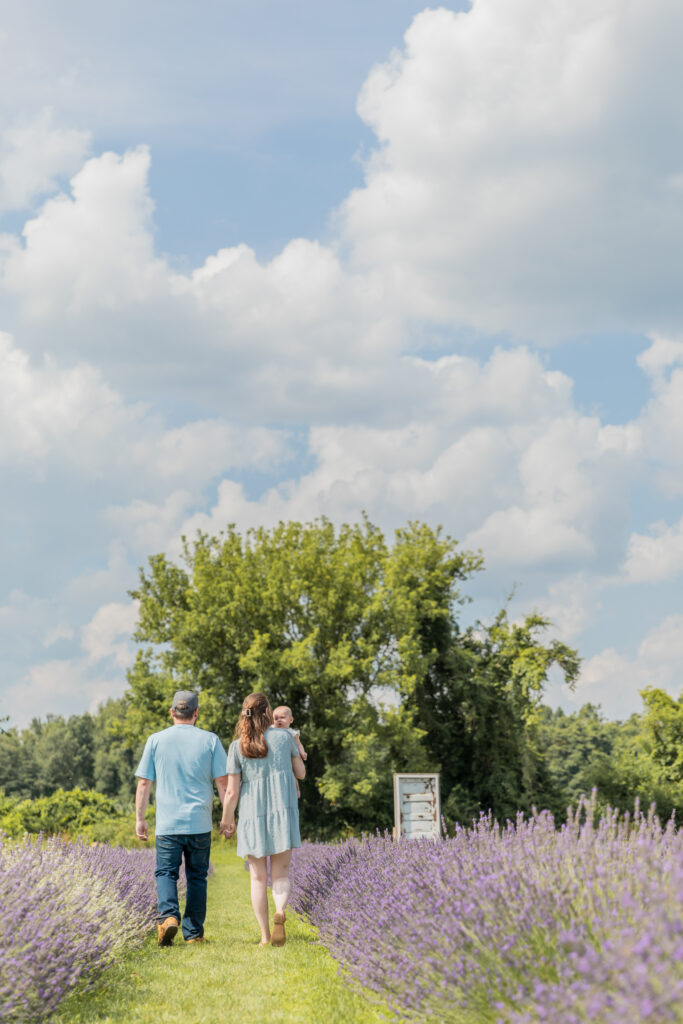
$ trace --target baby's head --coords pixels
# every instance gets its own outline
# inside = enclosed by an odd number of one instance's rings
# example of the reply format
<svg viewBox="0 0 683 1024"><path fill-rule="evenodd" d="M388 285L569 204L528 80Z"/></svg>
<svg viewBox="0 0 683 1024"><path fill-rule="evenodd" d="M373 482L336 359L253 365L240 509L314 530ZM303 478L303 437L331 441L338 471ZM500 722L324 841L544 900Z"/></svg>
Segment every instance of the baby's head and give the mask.
<svg viewBox="0 0 683 1024"><path fill-rule="evenodd" d="M279 706L273 710L273 718L274 726L278 728L289 728L294 720L290 708L286 706Z"/></svg>

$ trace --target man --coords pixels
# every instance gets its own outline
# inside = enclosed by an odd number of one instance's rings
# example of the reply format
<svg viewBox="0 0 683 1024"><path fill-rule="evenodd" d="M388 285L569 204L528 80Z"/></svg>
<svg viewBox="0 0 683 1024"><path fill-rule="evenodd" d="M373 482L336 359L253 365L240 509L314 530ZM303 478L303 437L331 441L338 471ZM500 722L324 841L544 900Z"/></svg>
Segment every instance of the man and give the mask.
<svg viewBox="0 0 683 1024"><path fill-rule="evenodd" d="M185 912L181 922L185 942L203 942L212 821L213 785L214 780L222 803L227 789L227 757L218 735L196 727L198 712L198 695L189 691L177 691L173 699L171 713L173 725L149 736L136 772L138 779L136 798L136 835L142 840L149 839L145 818L152 782L156 780L156 877L158 901L157 929L159 946L171 946L181 921L177 888L180 865L184 856L187 885Z"/></svg>

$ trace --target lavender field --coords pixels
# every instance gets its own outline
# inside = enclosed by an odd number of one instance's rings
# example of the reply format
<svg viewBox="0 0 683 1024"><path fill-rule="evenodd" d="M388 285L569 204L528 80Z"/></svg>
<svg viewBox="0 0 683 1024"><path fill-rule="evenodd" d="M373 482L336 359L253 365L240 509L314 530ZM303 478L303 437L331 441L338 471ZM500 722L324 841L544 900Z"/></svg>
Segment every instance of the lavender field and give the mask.
<svg viewBox="0 0 683 1024"><path fill-rule="evenodd" d="M593 805L585 802L559 831L547 811L500 829L488 818L441 841L394 841L386 835L336 844L307 844L294 854L292 906L318 927L321 939L353 980L376 992L404 1019L486 1024L577 1024L590 1021L602 1024L660 1024L683 1021L683 834L670 823L663 828L654 814L621 817L610 811L595 823Z"/></svg>
<svg viewBox="0 0 683 1024"><path fill-rule="evenodd" d="M59 838L27 837L22 841L0 842L0 1021L28 1023L48 1020L59 1003L78 986L86 987L125 950L138 942L154 923L156 904L153 851L84 845Z"/></svg>

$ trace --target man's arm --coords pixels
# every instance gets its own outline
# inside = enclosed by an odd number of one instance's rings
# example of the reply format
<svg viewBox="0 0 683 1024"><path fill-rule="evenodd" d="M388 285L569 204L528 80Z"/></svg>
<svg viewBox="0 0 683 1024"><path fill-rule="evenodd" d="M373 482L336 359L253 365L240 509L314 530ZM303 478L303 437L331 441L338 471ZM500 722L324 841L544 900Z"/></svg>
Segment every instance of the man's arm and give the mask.
<svg viewBox="0 0 683 1024"><path fill-rule="evenodd" d="M136 794L136 836L143 841L147 841L149 837L148 827L145 818L145 813L147 809L152 785L152 780L139 777L138 780Z"/></svg>

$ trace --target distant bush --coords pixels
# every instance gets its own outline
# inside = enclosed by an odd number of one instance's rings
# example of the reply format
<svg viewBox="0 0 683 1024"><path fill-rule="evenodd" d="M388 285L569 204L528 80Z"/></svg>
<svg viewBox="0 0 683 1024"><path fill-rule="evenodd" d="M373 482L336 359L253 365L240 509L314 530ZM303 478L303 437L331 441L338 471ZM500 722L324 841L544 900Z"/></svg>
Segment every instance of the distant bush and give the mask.
<svg viewBox="0 0 683 1024"><path fill-rule="evenodd" d="M124 814L119 806L109 798L90 790L75 789L68 791L60 789L50 796L21 800L0 795L0 831L13 839L26 834L66 834L72 837L79 836L92 842L108 843L115 846L137 846L142 845L135 839L133 818L130 813Z"/></svg>

